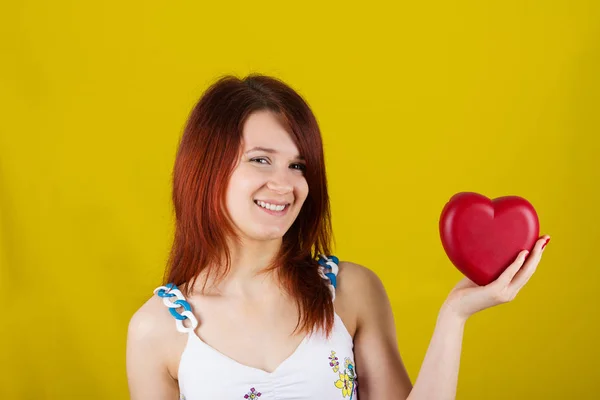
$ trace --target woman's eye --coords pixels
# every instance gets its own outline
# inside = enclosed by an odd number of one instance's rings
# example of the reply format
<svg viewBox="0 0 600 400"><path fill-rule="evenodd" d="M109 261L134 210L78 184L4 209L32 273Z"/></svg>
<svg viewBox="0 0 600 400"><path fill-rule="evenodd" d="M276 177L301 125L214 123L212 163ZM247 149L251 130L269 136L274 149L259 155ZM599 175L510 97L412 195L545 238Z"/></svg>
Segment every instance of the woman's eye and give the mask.
<svg viewBox="0 0 600 400"><path fill-rule="evenodd" d="M305 171L306 170L306 166L307 165L298 163L296 164L292 164L292 167L295 169L297 169L301 171Z"/></svg>
<svg viewBox="0 0 600 400"><path fill-rule="evenodd" d="M268 164L268 160L266 158L258 157L257 158L253 158L249 161L253 162L257 162L261 164Z"/></svg>
<svg viewBox="0 0 600 400"><path fill-rule="evenodd" d="M256 158L252 158L248 161L265 165L269 165L271 161L267 158L261 157L254 157ZM306 165L302 163L296 163L289 166L293 169L304 171L306 170Z"/></svg>

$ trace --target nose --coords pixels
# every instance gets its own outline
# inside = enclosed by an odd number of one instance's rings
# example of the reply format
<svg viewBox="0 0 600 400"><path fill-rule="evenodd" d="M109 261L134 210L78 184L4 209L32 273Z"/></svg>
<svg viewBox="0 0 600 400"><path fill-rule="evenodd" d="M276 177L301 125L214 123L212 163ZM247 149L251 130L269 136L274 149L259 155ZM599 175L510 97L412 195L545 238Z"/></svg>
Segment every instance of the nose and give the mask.
<svg viewBox="0 0 600 400"><path fill-rule="evenodd" d="M285 194L290 192L294 189L289 176L288 173L289 170L282 172L277 172L271 175L270 179L267 183L267 187L271 190L280 194Z"/></svg>

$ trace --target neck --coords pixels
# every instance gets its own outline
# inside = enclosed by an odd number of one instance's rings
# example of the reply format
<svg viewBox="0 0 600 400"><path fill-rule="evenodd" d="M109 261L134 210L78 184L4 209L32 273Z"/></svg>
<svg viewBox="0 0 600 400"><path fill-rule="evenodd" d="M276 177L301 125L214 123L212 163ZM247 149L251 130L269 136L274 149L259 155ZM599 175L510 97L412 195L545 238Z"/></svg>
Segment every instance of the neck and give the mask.
<svg viewBox="0 0 600 400"><path fill-rule="evenodd" d="M279 292L278 275L276 270L267 272L264 271L276 256L280 248L282 243L281 239L267 241L251 241L243 238L241 242L229 242L231 261L229 272L214 288L219 295L249 298L259 296L264 296L270 293ZM207 288L211 287L212 279L207 283Z"/></svg>

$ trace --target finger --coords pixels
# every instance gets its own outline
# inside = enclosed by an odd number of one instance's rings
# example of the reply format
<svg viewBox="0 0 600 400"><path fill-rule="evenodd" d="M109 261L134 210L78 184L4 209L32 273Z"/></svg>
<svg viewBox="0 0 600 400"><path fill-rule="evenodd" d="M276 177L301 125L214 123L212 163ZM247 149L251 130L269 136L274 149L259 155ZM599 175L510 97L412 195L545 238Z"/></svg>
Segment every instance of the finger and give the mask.
<svg viewBox="0 0 600 400"><path fill-rule="evenodd" d="M513 278L521 268L526 260L529 253L529 250L522 250L518 255L516 259L509 266L494 282L495 285L502 287L507 287L511 282Z"/></svg>
<svg viewBox="0 0 600 400"><path fill-rule="evenodd" d="M544 235L537 240L532 250L532 256L540 256L542 253L547 242L549 242L550 238L548 235Z"/></svg>
<svg viewBox="0 0 600 400"><path fill-rule="evenodd" d="M531 255L527 260L524 266L517 273L512 280L511 285L517 290L524 286L529 280L536 270L539 263L541 259L544 247L549 240L549 236L545 235L545 236L538 240Z"/></svg>
<svg viewBox="0 0 600 400"><path fill-rule="evenodd" d="M546 246L550 240L550 236L548 235L543 235L538 241L537 245L541 246L540 247L540 253L544 253L542 252L544 251Z"/></svg>
<svg viewBox="0 0 600 400"><path fill-rule="evenodd" d="M518 291L527 283L533 274L536 270L539 262L539 257L534 257L526 263L521 270L517 273L513 279L510 284L511 289Z"/></svg>

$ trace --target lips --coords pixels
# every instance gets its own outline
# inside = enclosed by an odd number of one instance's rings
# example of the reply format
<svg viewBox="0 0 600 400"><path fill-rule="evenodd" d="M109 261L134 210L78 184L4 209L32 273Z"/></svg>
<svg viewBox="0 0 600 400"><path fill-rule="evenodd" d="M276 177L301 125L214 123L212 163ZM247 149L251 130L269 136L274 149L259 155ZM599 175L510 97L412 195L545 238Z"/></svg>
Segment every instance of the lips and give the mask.
<svg viewBox="0 0 600 400"><path fill-rule="evenodd" d="M279 205L288 205L291 203L289 202L279 201L267 199L256 199L254 200L255 204L257 202L267 203L269 204L278 206Z"/></svg>
<svg viewBox="0 0 600 400"><path fill-rule="evenodd" d="M278 206L279 208L284 205L284 208L280 210L277 209L273 210L264 207L259 204L260 203L264 204L267 203L260 200L255 200L254 203L261 209L265 212L271 215L280 216L285 215L289 209L291 204L287 203L268 203L268 205L273 206Z"/></svg>

